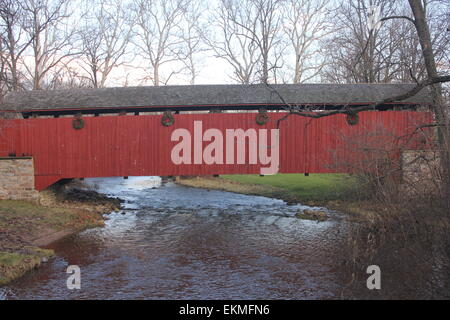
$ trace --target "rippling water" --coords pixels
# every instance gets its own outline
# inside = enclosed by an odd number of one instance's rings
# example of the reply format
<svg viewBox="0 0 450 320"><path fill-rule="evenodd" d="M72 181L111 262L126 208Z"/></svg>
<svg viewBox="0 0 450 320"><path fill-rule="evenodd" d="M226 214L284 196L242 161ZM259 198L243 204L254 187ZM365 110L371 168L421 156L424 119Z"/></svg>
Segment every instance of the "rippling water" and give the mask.
<svg viewBox="0 0 450 320"><path fill-rule="evenodd" d="M126 199L125 211L111 214L104 228L92 229L54 243L50 246L58 256L39 269L26 275L6 288L0 289L0 299L231 299L301 299L338 298L342 285L335 267L340 242L347 227L338 214L332 213L329 221L319 223L295 218L295 213L304 206L289 206L280 200L215 191L210 191L179 186L172 183L162 184L160 178L149 177L124 179L115 178L86 180L87 184L101 192ZM66 288L67 265L78 265L81 269L81 290L71 291Z"/></svg>

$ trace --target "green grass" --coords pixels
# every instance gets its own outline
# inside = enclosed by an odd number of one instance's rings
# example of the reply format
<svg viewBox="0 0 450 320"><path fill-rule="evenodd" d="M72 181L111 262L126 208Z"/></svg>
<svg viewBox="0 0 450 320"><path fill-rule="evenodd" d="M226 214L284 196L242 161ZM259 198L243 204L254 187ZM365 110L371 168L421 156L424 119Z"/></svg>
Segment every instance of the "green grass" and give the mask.
<svg viewBox="0 0 450 320"><path fill-rule="evenodd" d="M8 283L40 265L42 258L47 258L54 253L50 250L41 249L31 245L33 240L47 236L62 230L82 230L90 227L103 225L103 219L96 213L76 209L57 207L51 208L24 201L0 200L0 286Z"/></svg>
<svg viewBox="0 0 450 320"><path fill-rule="evenodd" d="M219 190L243 194L268 197L285 200L288 203L299 203L312 206L324 206L338 211L345 212L358 219L372 219L379 210L378 205L368 199L366 194L356 178L343 174L312 174L307 177L302 174L278 174L280 175L260 177L259 175L224 175L219 178L205 177L195 177L181 178L177 179L177 183L185 186L210 190Z"/></svg>
<svg viewBox="0 0 450 320"><path fill-rule="evenodd" d="M53 255L53 251L51 250L38 248L36 247L29 246L23 249L27 253L9 252L0 252L0 265L13 267L21 264L25 262L30 260L37 259L39 262L41 258L47 258Z"/></svg>
<svg viewBox="0 0 450 320"><path fill-rule="evenodd" d="M35 268L41 264L42 258L49 258L55 253L51 250L47 250L34 247L27 247L22 249L24 251L23 253L13 252L0 252L0 286L4 285L8 283L13 280L18 278L27 272Z"/></svg>
<svg viewBox="0 0 450 320"><path fill-rule="evenodd" d="M1 252L0 253L0 265L9 266L14 266L18 265L23 262L23 261L26 257L25 255L17 253Z"/></svg>
<svg viewBox="0 0 450 320"><path fill-rule="evenodd" d="M57 200L59 194L54 190L49 190L45 193L41 193L40 198L42 205L30 202L11 200L0 200L0 285L3 285L21 276L28 271L38 267L42 260L46 260L54 252L36 247L33 244L45 243L53 240L63 234L68 234L94 227L104 226L104 220L100 213L107 212L111 206L111 210L118 205L116 200L110 202L103 198L101 204L97 204L97 198L91 201L82 202L75 200Z"/></svg>
<svg viewBox="0 0 450 320"><path fill-rule="evenodd" d="M266 176L262 177L258 175L225 175L220 178L245 184L269 186L285 190L289 195L303 200L320 201L324 201L339 200L350 197L357 187L356 179L344 174L311 174L307 177L302 174L280 174L272 176Z"/></svg>

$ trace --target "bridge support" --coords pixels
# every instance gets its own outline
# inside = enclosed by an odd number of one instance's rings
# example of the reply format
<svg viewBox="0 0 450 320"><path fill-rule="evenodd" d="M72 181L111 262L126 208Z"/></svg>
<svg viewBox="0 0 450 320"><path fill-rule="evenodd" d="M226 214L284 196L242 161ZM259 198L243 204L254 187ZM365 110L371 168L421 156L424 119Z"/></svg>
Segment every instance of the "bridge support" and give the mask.
<svg viewBox="0 0 450 320"><path fill-rule="evenodd" d="M38 201L38 193L35 189L34 174L34 168L33 159L30 157L24 157L20 158L14 157L9 157L7 158L0 158L0 199L7 200L17 200Z"/></svg>

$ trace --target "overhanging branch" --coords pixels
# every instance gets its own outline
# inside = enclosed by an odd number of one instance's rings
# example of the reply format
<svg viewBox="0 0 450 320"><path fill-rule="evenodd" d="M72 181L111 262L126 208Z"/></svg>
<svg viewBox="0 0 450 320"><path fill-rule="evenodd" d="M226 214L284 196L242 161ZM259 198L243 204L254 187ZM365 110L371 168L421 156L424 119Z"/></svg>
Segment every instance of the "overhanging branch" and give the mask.
<svg viewBox="0 0 450 320"><path fill-rule="evenodd" d="M298 107L293 106L287 102L281 94L268 83L265 84L271 91L277 95L284 105L283 108L289 113L278 121L278 126L281 121L287 119L291 115L296 115L315 119L340 114L350 115L365 111L375 110L379 107L389 103L404 101L414 96L426 87L435 84L447 82L450 82L450 75L446 75L424 80L425 81L420 82L411 90L403 94L392 97L386 98L368 105L357 107L348 107L344 109L338 110L318 112L308 112L300 111Z"/></svg>

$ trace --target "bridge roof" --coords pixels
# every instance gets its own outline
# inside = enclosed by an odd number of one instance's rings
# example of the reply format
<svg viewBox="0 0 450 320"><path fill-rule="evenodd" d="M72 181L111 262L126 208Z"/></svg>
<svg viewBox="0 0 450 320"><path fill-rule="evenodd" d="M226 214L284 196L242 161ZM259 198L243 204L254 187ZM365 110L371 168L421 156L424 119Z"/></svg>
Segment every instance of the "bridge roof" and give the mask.
<svg viewBox="0 0 450 320"><path fill-rule="evenodd" d="M94 89L78 89L43 91L30 91L9 93L5 96L0 108L2 110L25 112L53 111L119 109L119 110L144 108L154 110L175 107L179 109L192 110L199 107L210 108L232 106L236 108L246 106L265 106L284 105L279 96L264 85L203 85L181 86L139 87L125 87ZM299 84L271 85L288 103L295 105L325 105L329 106L358 105L367 104L404 93L413 88L414 84ZM424 89L414 97L397 104L418 105L431 104L428 91Z"/></svg>

